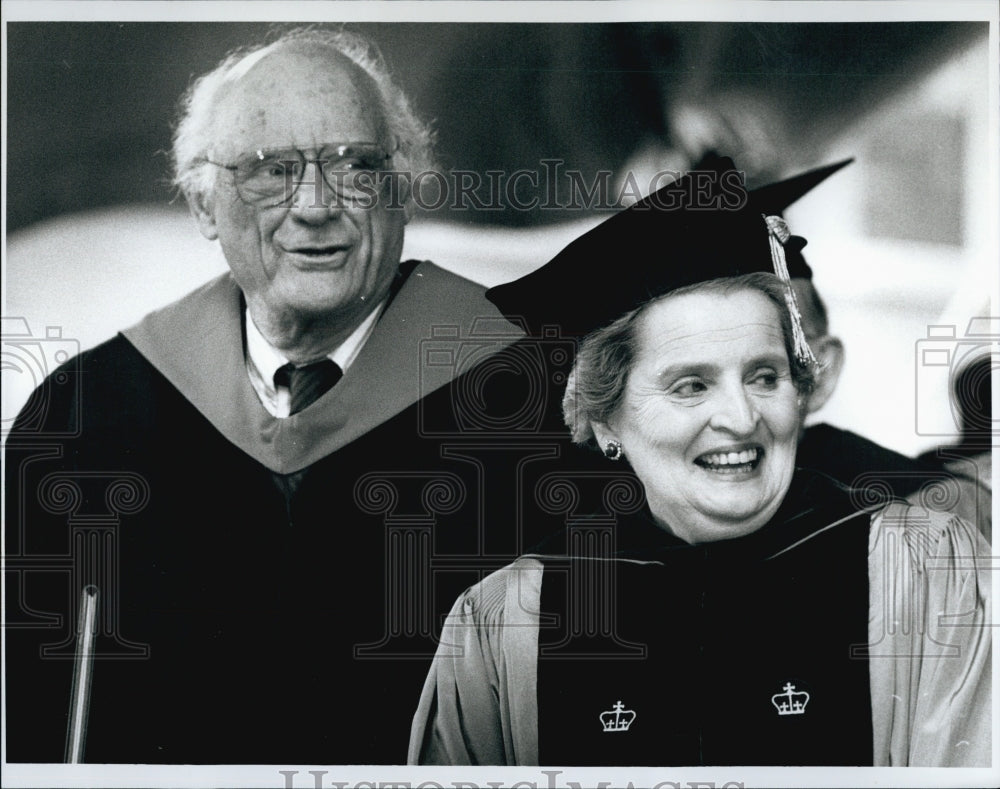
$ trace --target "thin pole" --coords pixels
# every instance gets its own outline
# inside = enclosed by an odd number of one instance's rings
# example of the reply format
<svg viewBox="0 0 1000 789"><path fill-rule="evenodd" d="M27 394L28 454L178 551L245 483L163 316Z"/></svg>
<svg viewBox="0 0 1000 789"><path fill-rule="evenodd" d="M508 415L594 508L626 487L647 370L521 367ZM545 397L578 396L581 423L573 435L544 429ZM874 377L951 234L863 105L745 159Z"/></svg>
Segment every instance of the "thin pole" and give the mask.
<svg viewBox="0 0 1000 789"><path fill-rule="evenodd" d="M96 637L98 590L96 586L90 585L83 588L77 624L77 649L74 660L74 672L69 714L65 763L76 764L81 763L83 759L89 709L94 651L94 644Z"/></svg>

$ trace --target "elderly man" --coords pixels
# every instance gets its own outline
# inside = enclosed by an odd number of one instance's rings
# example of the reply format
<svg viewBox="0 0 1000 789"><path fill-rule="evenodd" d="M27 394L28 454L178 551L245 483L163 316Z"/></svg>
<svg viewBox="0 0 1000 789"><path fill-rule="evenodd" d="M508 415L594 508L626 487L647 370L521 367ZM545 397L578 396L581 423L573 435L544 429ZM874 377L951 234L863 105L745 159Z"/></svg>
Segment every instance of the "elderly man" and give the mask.
<svg viewBox="0 0 1000 789"><path fill-rule="evenodd" d="M205 237L218 240L232 271L66 364L37 389L9 438L7 452L7 756L9 761L169 763L401 763L423 673L435 643L426 556L445 549L443 517L476 532L478 461L445 460L439 436L449 436L446 393L437 422L415 405L422 396L449 383L459 366L454 360L422 366L422 343L435 336L464 337L476 321L504 322L476 285L425 262L399 262L410 208L405 175L429 166L430 136L365 40L348 33L305 30L230 57L192 84L174 140L175 176ZM497 350L517 334L506 324L479 352ZM98 603L92 626L79 611L91 599ZM93 664L79 658L93 633Z"/></svg>

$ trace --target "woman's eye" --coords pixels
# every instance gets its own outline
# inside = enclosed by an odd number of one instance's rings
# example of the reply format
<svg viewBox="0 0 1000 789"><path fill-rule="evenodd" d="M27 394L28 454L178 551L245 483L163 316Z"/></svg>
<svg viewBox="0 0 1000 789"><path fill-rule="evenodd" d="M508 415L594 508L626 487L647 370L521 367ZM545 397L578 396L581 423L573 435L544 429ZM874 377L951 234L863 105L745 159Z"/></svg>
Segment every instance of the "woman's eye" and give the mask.
<svg viewBox="0 0 1000 789"><path fill-rule="evenodd" d="M771 389L775 388L778 384L780 377L778 373L769 369L768 371L761 371L755 374L751 379L751 384L764 388Z"/></svg>
<svg viewBox="0 0 1000 789"><path fill-rule="evenodd" d="M680 397L693 397L698 395L707 390L705 383L699 380L686 380L677 383L669 389L669 394Z"/></svg>

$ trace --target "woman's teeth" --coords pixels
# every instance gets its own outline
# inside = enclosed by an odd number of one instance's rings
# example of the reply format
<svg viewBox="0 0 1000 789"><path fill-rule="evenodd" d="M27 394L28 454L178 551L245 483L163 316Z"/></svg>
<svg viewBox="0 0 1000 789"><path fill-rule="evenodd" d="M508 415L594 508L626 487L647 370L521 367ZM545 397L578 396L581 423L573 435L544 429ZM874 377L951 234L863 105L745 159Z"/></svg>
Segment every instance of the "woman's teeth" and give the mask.
<svg viewBox="0 0 1000 789"><path fill-rule="evenodd" d="M711 469L729 469L736 470L735 466L743 466L749 464L756 464L760 456L760 450L754 448L738 452L718 453L714 453L703 456L698 459L698 464Z"/></svg>

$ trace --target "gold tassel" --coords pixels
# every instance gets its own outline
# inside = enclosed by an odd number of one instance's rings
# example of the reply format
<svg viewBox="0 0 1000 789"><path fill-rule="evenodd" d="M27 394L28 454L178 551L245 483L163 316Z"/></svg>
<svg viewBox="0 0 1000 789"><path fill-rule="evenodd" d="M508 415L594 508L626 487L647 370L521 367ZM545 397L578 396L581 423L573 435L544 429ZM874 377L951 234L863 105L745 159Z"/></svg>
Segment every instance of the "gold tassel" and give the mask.
<svg viewBox="0 0 1000 789"><path fill-rule="evenodd" d="M799 361L807 365L817 366L818 362L809 345L802 327L801 315L792 287L783 245L788 241L791 235L786 222L781 217L762 215L768 227L770 249L775 273L785 285L785 300L790 314L792 327L795 354Z"/></svg>

